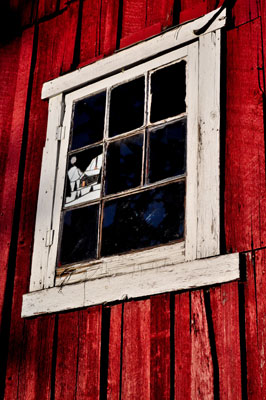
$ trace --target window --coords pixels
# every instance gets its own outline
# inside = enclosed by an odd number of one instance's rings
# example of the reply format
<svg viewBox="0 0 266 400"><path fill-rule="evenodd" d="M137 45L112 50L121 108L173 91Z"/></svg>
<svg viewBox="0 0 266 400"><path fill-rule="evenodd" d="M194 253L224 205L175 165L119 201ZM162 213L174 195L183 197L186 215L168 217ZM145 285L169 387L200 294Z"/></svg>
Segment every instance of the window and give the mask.
<svg viewBox="0 0 266 400"><path fill-rule="evenodd" d="M213 13L134 46L89 66L45 84L42 97L49 98L49 113L46 145L44 149L37 216L30 288L31 293L24 295L22 315L26 316L75 308L131 297L136 297L229 281L239 277L238 254L219 256L219 211L220 51L220 29L225 23L224 11L202 36L196 36L194 31L210 19Z"/></svg>

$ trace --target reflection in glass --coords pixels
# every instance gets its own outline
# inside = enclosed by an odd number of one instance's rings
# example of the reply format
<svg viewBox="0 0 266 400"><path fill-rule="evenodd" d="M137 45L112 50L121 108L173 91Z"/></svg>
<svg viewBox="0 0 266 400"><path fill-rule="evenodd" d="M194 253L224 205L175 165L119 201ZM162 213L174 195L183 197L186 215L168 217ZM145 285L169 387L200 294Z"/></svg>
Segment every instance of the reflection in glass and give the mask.
<svg viewBox="0 0 266 400"><path fill-rule="evenodd" d="M139 134L127 138L110 143L107 149L107 165L106 170L105 193L108 194L119 192L125 190L139 186L141 182L142 158L143 134Z"/></svg>
<svg viewBox="0 0 266 400"><path fill-rule="evenodd" d="M101 188L101 177L102 161L103 157L102 152L102 146L98 146L75 154L69 155L69 159L67 173L65 207L73 206L79 204L100 198Z"/></svg>
<svg viewBox="0 0 266 400"><path fill-rule="evenodd" d="M61 246L58 263L58 266L65 264L87 260L94 259L97 257L97 245L98 227L99 205L97 204L89 207L80 208L65 212L63 222L63 228Z"/></svg>
<svg viewBox="0 0 266 400"><path fill-rule="evenodd" d="M144 115L144 87L145 81L143 76L139 78L134 80L113 88L111 92L110 114L109 127L109 136L112 137L117 135L123 133L133 130L143 125Z"/></svg>
<svg viewBox="0 0 266 400"><path fill-rule="evenodd" d="M126 252L135 249L139 249L165 243L183 238L184 232L184 210L185 182L182 181L146 191L106 202L104 208L102 235L102 244L101 255L106 256Z"/></svg>
<svg viewBox="0 0 266 400"><path fill-rule="evenodd" d="M151 183L171 177L180 175L185 173L186 155L186 119L184 119L174 123L155 129L149 132L149 142L150 146L149 151L149 164L148 181Z"/></svg>
<svg viewBox="0 0 266 400"><path fill-rule="evenodd" d="M104 125L105 109L106 95L105 91L92 96L81 100L75 103L74 111L73 124L73 129L71 149L72 150L80 148L97 142L103 139Z"/></svg>
<svg viewBox="0 0 266 400"><path fill-rule="evenodd" d="M180 114L186 110L185 99L185 81L186 83L185 74L185 68L186 64L184 60L180 62L156 71L151 75L151 89L152 97L150 121L154 122Z"/></svg>

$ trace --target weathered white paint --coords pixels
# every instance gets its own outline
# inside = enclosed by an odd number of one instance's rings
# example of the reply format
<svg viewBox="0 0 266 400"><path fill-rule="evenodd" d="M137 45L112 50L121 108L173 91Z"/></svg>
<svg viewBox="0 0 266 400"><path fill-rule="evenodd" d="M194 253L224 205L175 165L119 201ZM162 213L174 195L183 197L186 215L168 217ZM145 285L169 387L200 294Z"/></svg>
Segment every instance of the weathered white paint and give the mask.
<svg viewBox="0 0 266 400"><path fill-rule="evenodd" d="M187 116L187 143L186 166L187 175L186 180L186 192L185 215L185 230L186 232L185 257L187 261L194 260L196 257L197 229L197 192L198 188L197 175L198 140L198 103L199 99L198 88L198 41L188 47L188 54L186 92Z"/></svg>
<svg viewBox="0 0 266 400"><path fill-rule="evenodd" d="M185 250L184 242L178 242L180 243L171 244L141 251L136 251L126 254L115 256L107 257L85 264L84 263L76 264L72 267L65 268L61 267L58 271L56 281L56 286L74 283L86 280L91 280L104 277L132 273L149 269L153 269L168 265L181 263L185 261L184 248Z"/></svg>
<svg viewBox="0 0 266 400"><path fill-rule="evenodd" d="M208 22L215 14L219 10L215 10L197 19L179 26L173 29L141 43L132 46L102 60L96 62L71 73L48 82L44 84L42 92L42 99L48 98L56 95L60 93L64 93L85 85L95 80L103 78L106 75L117 72L136 64L144 61L151 57L158 55L158 53L180 46L192 40L198 39L197 35L193 31L200 28ZM223 10L216 20L210 26L205 33L217 30L225 26L226 20L226 10Z"/></svg>
<svg viewBox="0 0 266 400"><path fill-rule="evenodd" d="M43 150L42 168L41 173L37 210L35 230L33 255L30 285L30 291L37 290L54 285L54 280L55 270L54 266L48 265L48 256L50 249L50 247L46 245L46 237L51 228L52 213L54 197L54 187L56 176L56 167L59 143L56 137L56 128L61 124L62 114L63 96L61 95L51 98L49 102L48 117L47 136L45 146ZM47 276L49 277L47 282Z"/></svg>
<svg viewBox="0 0 266 400"><path fill-rule="evenodd" d="M220 30L202 36L199 40L199 143L198 166L198 217L197 240L197 258L203 258L219 254L220 234L220 176L220 61L220 53L221 49L220 36Z"/></svg>
<svg viewBox="0 0 266 400"><path fill-rule="evenodd" d="M117 275L82 282L75 284L51 288L30 293L23 296L22 317L27 317L60 311L73 309L128 299L187 289L213 285L214 284L228 282L240 278L239 263L239 254L230 254L226 255L177 264L173 263L159 268L140 271L124 275Z"/></svg>

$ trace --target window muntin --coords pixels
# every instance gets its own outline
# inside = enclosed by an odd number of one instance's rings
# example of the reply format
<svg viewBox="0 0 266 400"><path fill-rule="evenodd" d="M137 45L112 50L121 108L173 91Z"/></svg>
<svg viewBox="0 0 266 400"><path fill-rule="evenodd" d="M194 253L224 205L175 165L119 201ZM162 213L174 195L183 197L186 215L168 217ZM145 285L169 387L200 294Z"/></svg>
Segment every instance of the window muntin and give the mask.
<svg viewBox="0 0 266 400"><path fill-rule="evenodd" d="M65 186L64 205L61 217L61 234L57 265L60 266L90 260L163 244L184 238L184 228L186 157L186 61L182 59L165 65L148 70L142 75L107 88L103 91L78 100L74 101L72 123ZM172 181L180 183L168 187ZM75 222L75 216L80 222Z"/></svg>

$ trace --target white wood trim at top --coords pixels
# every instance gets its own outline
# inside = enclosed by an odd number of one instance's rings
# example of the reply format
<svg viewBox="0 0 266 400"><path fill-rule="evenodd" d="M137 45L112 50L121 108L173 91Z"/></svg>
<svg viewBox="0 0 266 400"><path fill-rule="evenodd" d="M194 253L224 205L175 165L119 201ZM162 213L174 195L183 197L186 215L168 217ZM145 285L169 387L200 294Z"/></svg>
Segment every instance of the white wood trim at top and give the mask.
<svg viewBox="0 0 266 400"><path fill-rule="evenodd" d="M135 44L112 55L75 71L45 83L42 90L42 99L46 99L57 95L63 93L74 90L91 82L102 78L106 75L116 73L137 63L143 62L149 58L155 56L158 52L168 51L175 47L183 45L187 42L197 39L200 37L193 32L203 26L217 13L219 9L213 11L195 20L183 24L164 33L160 34L141 43ZM226 20L226 9L224 9L208 28L204 34L207 34L225 26Z"/></svg>
<svg viewBox="0 0 266 400"><path fill-rule="evenodd" d="M22 313L22 317L27 317L85 307L101 304L153 295L163 293L212 285L232 281L240 278L239 263L239 254L229 254L221 256L214 257L178 264L174 264L166 265L156 269L151 269L135 272L131 274L119 275L81 282L80 283L36 291L23 296Z"/></svg>

